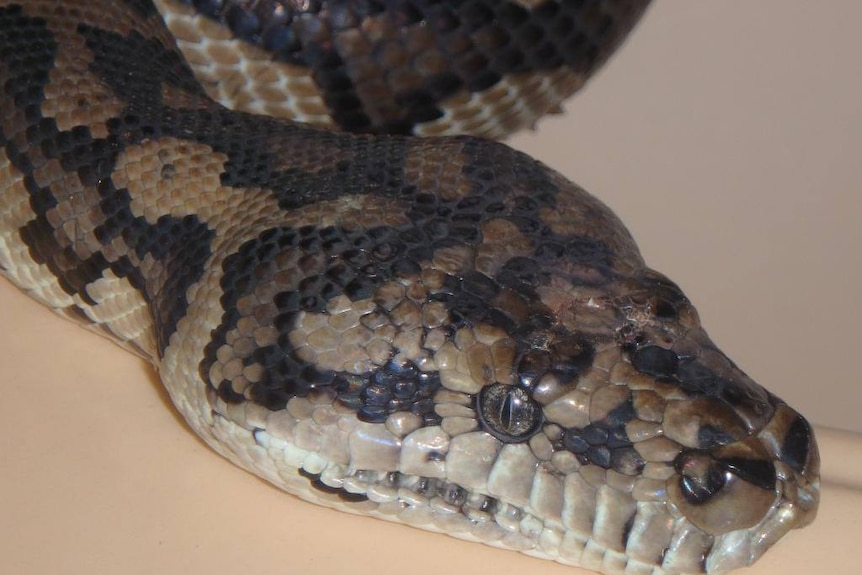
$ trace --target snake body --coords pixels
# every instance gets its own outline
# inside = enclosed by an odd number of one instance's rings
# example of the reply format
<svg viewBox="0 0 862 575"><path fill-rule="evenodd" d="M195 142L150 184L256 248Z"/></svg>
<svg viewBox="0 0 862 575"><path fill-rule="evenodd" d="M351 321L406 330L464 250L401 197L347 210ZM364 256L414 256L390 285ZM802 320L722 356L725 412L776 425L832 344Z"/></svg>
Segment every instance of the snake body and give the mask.
<svg viewBox="0 0 862 575"><path fill-rule="evenodd" d="M692 305L672 281L647 267L626 228L603 204L546 166L501 144L474 137L417 138L383 133L434 135L462 129L493 136L531 123L580 86L616 47L641 14L647 2L543 0L449 2L231 2L37 0L0 3L0 269L15 285L50 308L152 361L177 408L195 432L224 457L292 494L322 505L399 522L614 574L662 575L718 572L750 564L785 533L814 519L818 502L819 462L812 429L802 416L751 380L709 340ZM330 130L248 113L273 112L331 125Z"/></svg>

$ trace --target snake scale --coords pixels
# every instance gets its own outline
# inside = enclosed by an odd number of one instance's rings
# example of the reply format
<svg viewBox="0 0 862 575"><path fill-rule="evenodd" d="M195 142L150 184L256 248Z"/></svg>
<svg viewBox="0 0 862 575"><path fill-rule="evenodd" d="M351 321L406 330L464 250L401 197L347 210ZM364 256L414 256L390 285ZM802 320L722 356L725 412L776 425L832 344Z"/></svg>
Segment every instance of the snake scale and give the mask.
<svg viewBox="0 0 862 575"><path fill-rule="evenodd" d="M550 0L302 0L0 1L0 272L40 303L152 361L181 416L214 450L252 473L305 500L613 574L645 575L713 573L751 564L788 531L814 520L818 503L819 459L812 429L803 417L749 378L709 340L691 303L672 281L647 267L626 228L603 204L544 165L491 139L533 123L575 90L609 57L644 11L648 1Z"/></svg>

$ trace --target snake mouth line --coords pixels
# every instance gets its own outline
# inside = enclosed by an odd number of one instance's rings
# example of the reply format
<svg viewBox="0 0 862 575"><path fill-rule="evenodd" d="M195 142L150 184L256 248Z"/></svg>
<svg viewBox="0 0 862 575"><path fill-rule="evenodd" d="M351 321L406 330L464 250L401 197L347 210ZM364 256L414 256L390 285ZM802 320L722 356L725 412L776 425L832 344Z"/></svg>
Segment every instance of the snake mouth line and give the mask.
<svg viewBox="0 0 862 575"><path fill-rule="evenodd" d="M631 558L623 559L619 552L603 546L588 536L575 534L561 525L546 524L544 520L520 507L483 493L472 492L457 484L438 478L405 475L399 472L358 470L341 474L337 465L332 465L318 474L300 468L299 474L307 479L314 490L335 495L346 504L357 504L369 501L379 505L377 515L436 531L451 532L464 539L476 540L542 557L548 556L562 563L576 563L565 556L564 548L575 540L579 553L576 564L583 564L587 556L602 557L601 563L621 561L620 573L650 573L660 575L686 573L719 573L751 564L779 537L798 525L800 510L787 503L778 505L761 524L751 530L743 529L708 538L701 550L685 549L687 538L694 537L698 530L683 519L678 520L677 532L668 546L661 551L657 565L689 564L683 572L671 567L666 571ZM622 533L622 544L625 549L629 540L647 537L644 533L636 533L638 520L633 516ZM754 541L770 542L763 546L751 545Z"/></svg>
<svg viewBox="0 0 862 575"><path fill-rule="evenodd" d="M365 470L359 470L347 473L342 478L333 473L313 474L303 468L299 473L310 481L313 488L328 493L334 493L345 502L358 502L368 500L378 504L400 502L406 507L424 507L441 514L461 515L474 524L494 522L507 531L515 532L543 526L543 521L519 507L482 493L472 492L457 484L438 478L405 475L396 471L389 472Z"/></svg>
<svg viewBox="0 0 862 575"><path fill-rule="evenodd" d="M267 450L276 449L281 450L286 461L293 464L299 477L306 486L300 497L345 510L371 512L381 518L398 521L428 530L446 532L464 539L479 541L506 548L525 551L536 550L543 546L540 541L552 531L562 533L566 528L562 525L554 526L522 507L482 492L470 489L442 478L406 474L391 470L351 469L347 466L326 460L315 452L309 452L274 437L265 430L257 429L252 432L257 445ZM213 411L216 421L228 422L223 415ZM554 547L560 545L557 541L545 546Z"/></svg>
<svg viewBox="0 0 862 575"><path fill-rule="evenodd" d="M493 522L508 531L543 529L544 521L520 507L483 493L472 491L456 483L440 478L404 474L398 471L361 470L352 470L345 466L326 460L315 453L306 451L274 437L261 428L252 431L256 444L266 449L282 449L286 460L294 460L297 473L308 481L311 489L326 494L333 494L347 504L368 501L378 504L400 503L403 507L426 508L443 514L458 515L475 524ZM223 414L213 411L212 415L216 420L229 421Z"/></svg>

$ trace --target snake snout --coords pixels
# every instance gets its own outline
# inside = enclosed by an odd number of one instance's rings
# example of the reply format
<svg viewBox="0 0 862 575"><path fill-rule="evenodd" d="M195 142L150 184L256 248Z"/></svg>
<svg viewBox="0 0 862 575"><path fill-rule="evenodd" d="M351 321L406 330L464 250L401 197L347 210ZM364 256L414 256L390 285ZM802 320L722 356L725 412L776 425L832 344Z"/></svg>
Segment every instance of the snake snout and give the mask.
<svg viewBox="0 0 862 575"><path fill-rule="evenodd" d="M810 425L798 414L783 404L779 404L767 426L757 434L744 439L709 449L683 449L672 463L676 474L667 480L668 500L690 523L713 538L711 550L703 557L705 572L721 572L752 564L779 539L792 529L805 526L815 519L819 497L818 454Z"/></svg>
<svg viewBox="0 0 862 575"><path fill-rule="evenodd" d="M756 526L776 504L779 494L776 468L769 455L756 439L750 438L712 450L690 449L682 451L673 462L678 474L668 480L668 493L672 502L693 524L713 536Z"/></svg>
<svg viewBox="0 0 862 575"><path fill-rule="evenodd" d="M816 516L819 499L820 457L813 429L808 421L796 411L782 403L778 405L774 415L758 436L765 448L774 459L778 476L784 483L784 495L788 512L792 512L792 527L802 527L813 521Z"/></svg>
<svg viewBox="0 0 862 575"><path fill-rule="evenodd" d="M760 434L761 439L771 454L778 460L803 477L809 478L816 477L819 473L819 454L811 425L798 412L781 403L776 409L774 416Z"/></svg>

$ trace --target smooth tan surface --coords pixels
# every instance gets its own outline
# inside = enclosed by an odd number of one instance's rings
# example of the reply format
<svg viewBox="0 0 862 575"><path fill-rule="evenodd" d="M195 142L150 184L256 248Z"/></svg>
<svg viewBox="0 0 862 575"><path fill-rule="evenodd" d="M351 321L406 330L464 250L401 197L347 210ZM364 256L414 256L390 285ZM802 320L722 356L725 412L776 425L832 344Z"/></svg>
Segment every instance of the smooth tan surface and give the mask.
<svg viewBox="0 0 862 575"><path fill-rule="evenodd" d="M862 40L857 32L862 4L851 0L817 3L800 0L700 2L657 0L637 34L587 91L568 105L568 115L543 122L538 132L513 142L587 187L616 210L635 234L649 263L678 281L697 305L714 339L751 375L821 425L862 431L862 395L857 332L862 324L862 240L859 153L862 148ZM31 574L151 573L364 574L409 570L412 575L463 573L574 575L578 570L405 527L317 508L285 495L216 457L177 420L149 367L111 344L56 318L0 280L0 378L4 391L0 432L0 573ZM821 429L825 484L820 518L810 527L792 534L746 574L850 574L860 570L857 540L862 532L862 437Z"/></svg>

